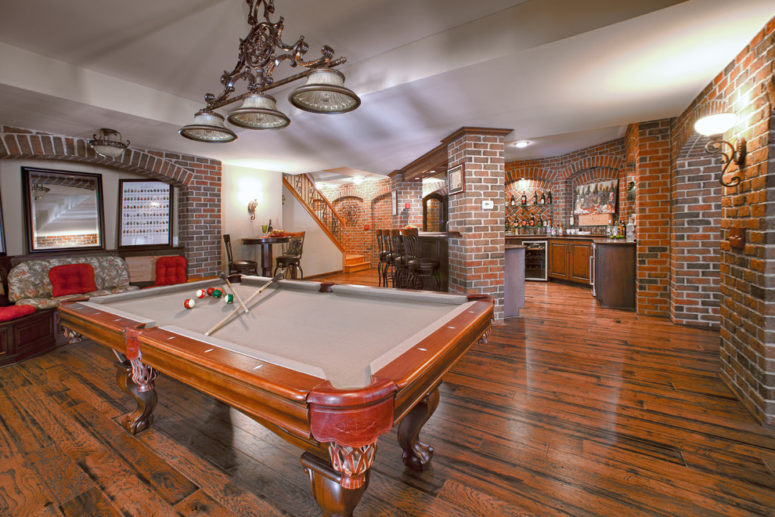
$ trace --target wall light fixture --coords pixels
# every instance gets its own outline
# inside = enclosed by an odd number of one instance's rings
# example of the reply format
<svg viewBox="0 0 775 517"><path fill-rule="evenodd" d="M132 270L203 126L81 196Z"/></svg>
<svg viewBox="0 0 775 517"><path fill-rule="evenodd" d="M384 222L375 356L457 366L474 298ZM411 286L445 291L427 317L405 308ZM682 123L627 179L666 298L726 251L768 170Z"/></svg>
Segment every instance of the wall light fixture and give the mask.
<svg viewBox="0 0 775 517"><path fill-rule="evenodd" d="M719 181L724 187L732 187L738 185L742 179L737 174L728 182L724 182L724 175L732 161L740 168L744 168L747 151L746 140L741 137L738 141L736 146L725 140L723 136L735 123L737 119L735 114L728 112L710 114L695 121L694 129L698 133L710 138L706 145L705 149L707 153L723 155L724 163Z"/></svg>

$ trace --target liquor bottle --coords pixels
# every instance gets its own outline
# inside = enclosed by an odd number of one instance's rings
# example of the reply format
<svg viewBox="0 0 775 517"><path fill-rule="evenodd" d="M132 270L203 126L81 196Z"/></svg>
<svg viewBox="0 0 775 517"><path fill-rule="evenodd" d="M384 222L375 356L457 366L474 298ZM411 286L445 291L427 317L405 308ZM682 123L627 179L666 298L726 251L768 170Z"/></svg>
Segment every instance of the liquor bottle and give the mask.
<svg viewBox="0 0 775 517"><path fill-rule="evenodd" d="M540 198L539 203L541 205L545 205L546 203L546 197L545 193L542 193Z"/></svg>
<svg viewBox="0 0 775 517"><path fill-rule="evenodd" d="M272 222L270 218L269 221L267 228L267 232L268 234L272 232L273 231Z"/></svg>
<svg viewBox="0 0 775 517"><path fill-rule="evenodd" d="M521 197L521 204L524 205L522 206L527 205L527 198L525 193L523 192L522 196Z"/></svg>
<svg viewBox="0 0 775 517"><path fill-rule="evenodd" d="M514 195L511 195L509 202L509 206L512 207L516 206L516 201Z"/></svg>
<svg viewBox="0 0 775 517"><path fill-rule="evenodd" d="M547 194L547 202L548 204L552 204L553 200L552 199L552 194L550 190Z"/></svg>
<svg viewBox="0 0 775 517"><path fill-rule="evenodd" d="M534 193L533 203L534 205L538 205L538 193L536 190Z"/></svg>
<svg viewBox="0 0 775 517"><path fill-rule="evenodd" d="M529 221L530 226L535 226L536 222L535 221L535 217L533 216L531 216L530 223Z"/></svg>

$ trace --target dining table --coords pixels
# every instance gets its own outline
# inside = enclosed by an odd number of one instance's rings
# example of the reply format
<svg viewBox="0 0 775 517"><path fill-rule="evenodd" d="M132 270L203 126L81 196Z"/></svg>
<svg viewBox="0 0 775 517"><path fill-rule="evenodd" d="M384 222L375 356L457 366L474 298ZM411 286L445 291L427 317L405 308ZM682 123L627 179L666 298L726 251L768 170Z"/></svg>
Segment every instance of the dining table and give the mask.
<svg viewBox="0 0 775 517"><path fill-rule="evenodd" d="M241 241L243 245L257 245L261 247L261 262L262 266L261 271L262 276L267 277L272 277L273 261L273 245L279 243L285 243L290 240L290 236L274 235L267 235L253 238L242 238Z"/></svg>

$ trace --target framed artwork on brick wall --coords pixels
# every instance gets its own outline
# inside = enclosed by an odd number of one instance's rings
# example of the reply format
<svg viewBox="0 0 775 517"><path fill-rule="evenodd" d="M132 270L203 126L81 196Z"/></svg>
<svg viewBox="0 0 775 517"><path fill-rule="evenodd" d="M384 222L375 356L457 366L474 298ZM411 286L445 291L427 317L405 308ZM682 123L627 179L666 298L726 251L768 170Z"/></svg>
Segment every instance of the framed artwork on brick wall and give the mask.
<svg viewBox="0 0 775 517"><path fill-rule="evenodd" d="M462 192L465 190L464 167L463 163L456 166L448 170L447 174L448 194L450 195Z"/></svg>
<svg viewBox="0 0 775 517"><path fill-rule="evenodd" d="M22 167L22 184L25 209L26 247L28 253L51 252L99 249L104 249L104 224L101 174Z"/></svg>
<svg viewBox="0 0 775 517"><path fill-rule="evenodd" d="M118 248L131 247L161 247L172 246L172 235L173 193L171 185L160 181L138 180L127 180L121 179L119 185Z"/></svg>

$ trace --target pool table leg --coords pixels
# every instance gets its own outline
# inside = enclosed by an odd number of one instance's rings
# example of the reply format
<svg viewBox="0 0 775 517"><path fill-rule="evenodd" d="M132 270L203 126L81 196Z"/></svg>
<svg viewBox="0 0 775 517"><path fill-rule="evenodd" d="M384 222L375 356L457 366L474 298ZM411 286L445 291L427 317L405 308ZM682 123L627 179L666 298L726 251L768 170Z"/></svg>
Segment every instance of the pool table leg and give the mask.
<svg viewBox="0 0 775 517"><path fill-rule="evenodd" d="M137 408L125 417L121 423L132 435L149 428L153 420L153 411L157 403L157 396L154 383L157 373L152 367L145 365L138 359L129 360L122 354L113 350L118 360L116 364L117 372L117 382L120 388L134 398L137 404Z"/></svg>
<svg viewBox="0 0 775 517"><path fill-rule="evenodd" d="M363 449L367 449L362 461L355 461L356 469L360 470L354 478L345 473L335 470L328 462L309 452L305 452L301 457L301 462L310 480L311 491L322 512L323 517L349 517L359 502L368 485L371 464L376 447L376 442L363 448L354 448L357 452L363 452ZM343 450L352 450L353 448L345 448L330 444L336 450L330 450L332 457ZM347 484L352 487L346 488ZM341 468L341 464L337 465Z"/></svg>
<svg viewBox="0 0 775 517"><path fill-rule="evenodd" d="M419 434L422 427L438 406L439 400L438 384L408 413L400 423L398 429L398 441L403 450L403 461L406 466L416 471L423 471L430 462L434 452L433 447L419 440Z"/></svg>

